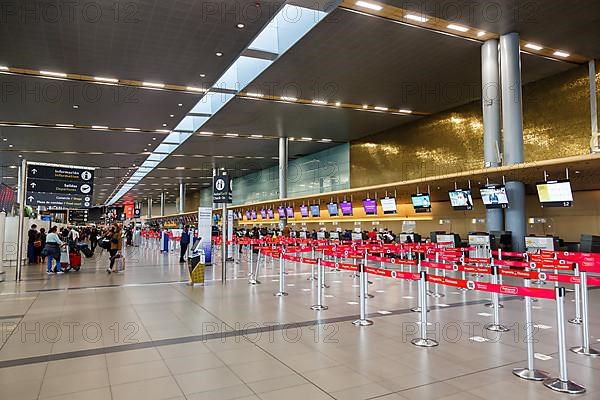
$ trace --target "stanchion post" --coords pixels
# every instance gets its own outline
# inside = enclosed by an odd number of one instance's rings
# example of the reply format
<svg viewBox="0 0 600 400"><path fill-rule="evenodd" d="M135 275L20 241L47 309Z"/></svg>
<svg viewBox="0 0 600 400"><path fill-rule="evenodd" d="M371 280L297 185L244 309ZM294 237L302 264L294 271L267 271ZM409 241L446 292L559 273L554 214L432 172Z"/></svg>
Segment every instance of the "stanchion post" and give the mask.
<svg viewBox="0 0 600 400"><path fill-rule="evenodd" d="M314 275L315 271L314 268L314 264L311 264L311 271L310 276L306 279L311 281L316 279ZM315 251L314 247L312 247L311 254L311 258L314 259L315 257Z"/></svg>
<svg viewBox="0 0 600 400"><path fill-rule="evenodd" d="M565 326L564 305L565 291L564 287L555 287L556 305L557 329L557 336L559 359L559 378L549 378L543 381L543 385L555 391L570 394L578 394L586 392L586 388L568 379L567 363L566 356L566 347Z"/></svg>
<svg viewBox="0 0 600 400"><path fill-rule="evenodd" d="M421 312L423 308L423 305L421 293L421 285L419 280L418 287L418 302L417 307L414 307L409 310L412 312ZM418 271L419 275L425 271L422 271L421 262L421 258L420 253L417 253L417 263ZM426 283L425 286L425 297L427 296L426 289ZM429 311L426 306L424 307L429 313L430 309Z"/></svg>
<svg viewBox="0 0 600 400"><path fill-rule="evenodd" d="M327 310L329 308L323 304L323 284L322 280L324 275L323 267L321 264L321 259L317 259L317 304L311 306L311 309L317 311Z"/></svg>
<svg viewBox="0 0 600 400"><path fill-rule="evenodd" d="M574 283L575 316L574 318L568 320L569 323L577 325L582 325L581 308L581 285L576 283L575 285ZM574 275L580 278L581 276L579 269L579 264L575 262L574 269Z"/></svg>
<svg viewBox="0 0 600 400"><path fill-rule="evenodd" d="M427 274L425 271L421 271L420 274L419 284L419 288L420 308L420 337L411 340L411 343L416 346L423 347L433 347L438 346L439 343L433 339L427 338L427 295L426 291Z"/></svg>
<svg viewBox="0 0 600 400"><path fill-rule="evenodd" d="M588 297L587 276L587 272L580 271L580 298L581 296L582 318L581 330L582 338L582 345L571 348L570 350L575 353L588 356L597 357L600 353L598 350L590 347L589 336L589 314Z"/></svg>
<svg viewBox="0 0 600 400"><path fill-rule="evenodd" d="M248 276L251 277L253 276L253 269L254 271L253 262L253 246L251 243L249 246L249 271Z"/></svg>
<svg viewBox="0 0 600 400"><path fill-rule="evenodd" d="M282 251L279 255L279 291L273 295L280 297L287 296L288 294L285 290L285 283L284 264L283 253Z"/></svg>
<svg viewBox="0 0 600 400"><path fill-rule="evenodd" d="M354 321L353 324L356 326L368 326L373 325L373 321L367 319L366 307L367 299L366 293L365 289L367 284L364 268L365 265L362 263L358 264L359 285L359 289L360 293L359 297L360 317L359 319Z"/></svg>
<svg viewBox="0 0 600 400"><path fill-rule="evenodd" d="M258 280L258 279L260 267L260 258L261 252L260 247L257 255L256 268L254 269L254 273L250 278L248 283L254 285L262 283Z"/></svg>
<svg viewBox="0 0 600 400"><path fill-rule="evenodd" d="M499 294L496 292L492 292L493 316L494 320L492 324L487 324L485 327L486 330L497 332L506 332L510 330L510 329L500 323L499 318ZM491 282L494 286L498 284L498 266L493 265L491 271Z"/></svg>
<svg viewBox="0 0 600 400"><path fill-rule="evenodd" d="M439 287L438 283L434 283L434 289L433 291L429 290L427 292L428 295L435 298L440 298L445 296L446 295L439 292ZM435 252L435 262L438 263L439 261L439 252ZM436 268L435 267L436 274L439 273L438 269Z"/></svg>
<svg viewBox="0 0 600 400"><path fill-rule="evenodd" d="M516 368L512 371L514 375L526 380L541 381L550 378L550 375L545 371L535 369L534 346L534 333L532 315L532 304L531 297L527 296L525 298L525 316L526 320L525 325L525 336L527 347L527 368ZM525 279L524 286L528 288L531 287L531 283L529 279Z"/></svg>

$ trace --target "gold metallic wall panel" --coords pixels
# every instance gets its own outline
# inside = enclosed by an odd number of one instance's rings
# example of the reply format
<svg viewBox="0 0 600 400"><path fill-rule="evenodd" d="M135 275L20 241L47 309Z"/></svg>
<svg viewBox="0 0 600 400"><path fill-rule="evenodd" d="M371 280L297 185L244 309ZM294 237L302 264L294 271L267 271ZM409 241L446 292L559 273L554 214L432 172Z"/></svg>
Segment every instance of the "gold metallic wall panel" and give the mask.
<svg viewBox="0 0 600 400"><path fill-rule="evenodd" d="M481 102L476 101L351 143L350 153L351 171L351 188L400 181L483 168L483 132ZM527 85L523 88L524 116L524 142L526 162L558 158L589 153L590 127L589 89L587 73L587 66L581 66L560 74Z"/></svg>

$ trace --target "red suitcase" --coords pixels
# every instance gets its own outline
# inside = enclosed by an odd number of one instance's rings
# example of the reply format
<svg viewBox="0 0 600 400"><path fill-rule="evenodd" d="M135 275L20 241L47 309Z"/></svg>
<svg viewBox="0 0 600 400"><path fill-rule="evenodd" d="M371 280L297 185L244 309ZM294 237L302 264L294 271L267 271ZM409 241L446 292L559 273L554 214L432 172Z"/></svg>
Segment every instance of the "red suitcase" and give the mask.
<svg viewBox="0 0 600 400"><path fill-rule="evenodd" d="M77 271L80 269L82 263L81 262L81 255L77 253L70 253L69 256L69 260L71 269L73 269Z"/></svg>

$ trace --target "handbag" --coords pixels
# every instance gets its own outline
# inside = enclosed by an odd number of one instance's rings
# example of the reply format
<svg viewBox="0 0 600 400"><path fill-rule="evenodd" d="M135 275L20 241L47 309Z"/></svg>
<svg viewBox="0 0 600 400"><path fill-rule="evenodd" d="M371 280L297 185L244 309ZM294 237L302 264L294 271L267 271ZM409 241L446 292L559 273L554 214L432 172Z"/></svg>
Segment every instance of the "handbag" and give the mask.
<svg viewBox="0 0 600 400"><path fill-rule="evenodd" d="M39 248L43 245L42 244L41 240L35 240L33 243L34 248Z"/></svg>

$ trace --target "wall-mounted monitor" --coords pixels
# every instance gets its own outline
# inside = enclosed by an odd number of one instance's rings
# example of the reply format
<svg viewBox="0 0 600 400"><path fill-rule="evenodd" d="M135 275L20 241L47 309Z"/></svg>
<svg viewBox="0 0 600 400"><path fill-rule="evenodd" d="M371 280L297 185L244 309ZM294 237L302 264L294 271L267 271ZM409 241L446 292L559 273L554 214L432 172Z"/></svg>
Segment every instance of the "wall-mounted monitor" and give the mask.
<svg viewBox="0 0 600 400"><path fill-rule="evenodd" d="M309 216L308 211L308 206L304 205L301 205L300 208L300 213L302 218L307 218Z"/></svg>
<svg viewBox="0 0 600 400"><path fill-rule="evenodd" d="M353 214L353 210L352 203L347 201L344 201L340 203L340 207L342 215L343 216L352 216Z"/></svg>
<svg viewBox="0 0 600 400"><path fill-rule="evenodd" d="M278 206L278 212L279 218L286 218L286 212L284 207L280 206L279 208Z"/></svg>
<svg viewBox="0 0 600 400"><path fill-rule="evenodd" d="M250 212L249 210L245 212L246 220L250 220L252 219L251 214L251 210Z"/></svg>
<svg viewBox="0 0 600 400"><path fill-rule="evenodd" d="M381 199L380 200L382 210L384 214L393 214L397 213L397 208L396 201L394 197L386 197Z"/></svg>
<svg viewBox="0 0 600 400"><path fill-rule="evenodd" d="M486 185L480 188L480 192L482 200L487 209L504 208L508 207L508 198L506 193L506 189L504 185Z"/></svg>
<svg viewBox="0 0 600 400"><path fill-rule="evenodd" d="M375 200L369 199L364 199L363 201L363 205L364 211L366 215L376 215L377 213L377 204Z"/></svg>
<svg viewBox="0 0 600 400"><path fill-rule="evenodd" d="M569 180L560 180L556 181L550 181L538 183L536 186L537 187L538 197L542 207L571 207L573 202L573 197L570 182Z"/></svg>
<svg viewBox="0 0 600 400"><path fill-rule="evenodd" d="M268 210L267 208L267 218L270 219L274 219L274 213L273 209L269 208Z"/></svg>
<svg viewBox="0 0 600 400"><path fill-rule="evenodd" d="M294 212L293 207L286 207L286 212L287 218L294 218Z"/></svg>
<svg viewBox="0 0 600 400"><path fill-rule="evenodd" d="M251 210L251 218L252 220L256 220L257 218L257 214L256 210Z"/></svg>
<svg viewBox="0 0 600 400"><path fill-rule="evenodd" d="M260 214L262 219L266 219L267 217L267 213L265 209L261 209L260 212Z"/></svg>
<svg viewBox="0 0 600 400"><path fill-rule="evenodd" d="M316 218L320 217L320 206L317 204L310 206L310 212L312 217L316 217Z"/></svg>
<svg viewBox="0 0 600 400"><path fill-rule="evenodd" d="M431 202L429 193L419 193L417 194L413 194L411 197L412 204L416 213L426 213L431 212Z"/></svg>
<svg viewBox="0 0 600 400"><path fill-rule="evenodd" d="M452 206L454 210L473 210L473 204L472 197L470 189L457 189L455 190L449 191L449 195Z"/></svg>
<svg viewBox="0 0 600 400"><path fill-rule="evenodd" d="M330 217L338 216L339 214L338 208L338 204L334 202L332 202L327 204L327 209Z"/></svg>

